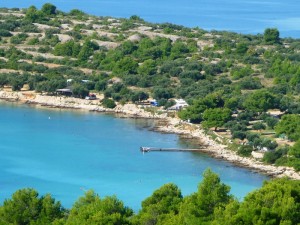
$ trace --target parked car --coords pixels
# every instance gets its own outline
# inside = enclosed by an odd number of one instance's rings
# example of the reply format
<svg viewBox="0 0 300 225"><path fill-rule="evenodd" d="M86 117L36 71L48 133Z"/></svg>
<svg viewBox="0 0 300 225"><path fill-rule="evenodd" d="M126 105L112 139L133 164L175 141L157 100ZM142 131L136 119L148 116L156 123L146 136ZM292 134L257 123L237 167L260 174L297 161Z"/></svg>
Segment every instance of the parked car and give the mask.
<svg viewBox="0 0 300 225"><path fill-rule="evenodd" d="M87 100L95 100L96 99L96 95L94 94L90 94L84 98Z"/></svg>

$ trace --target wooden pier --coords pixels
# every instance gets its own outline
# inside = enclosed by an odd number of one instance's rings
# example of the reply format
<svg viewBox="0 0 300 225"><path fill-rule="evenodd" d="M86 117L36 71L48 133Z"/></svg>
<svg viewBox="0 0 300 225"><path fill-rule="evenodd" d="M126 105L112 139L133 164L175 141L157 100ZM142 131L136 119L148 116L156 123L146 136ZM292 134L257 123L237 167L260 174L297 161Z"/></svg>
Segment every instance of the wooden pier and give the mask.
<svg viewBox="0 0 300 225"><path fill-rule="evenodd" d="M196 149L188 149L172 148L165 148L149 147L140 147L140 151L144 153L147 152L155 151L170 152L182 152L186 151L187 153L187 151L192 152L200 152L208 146L206 145L201 146L200 148Z"/></svg>

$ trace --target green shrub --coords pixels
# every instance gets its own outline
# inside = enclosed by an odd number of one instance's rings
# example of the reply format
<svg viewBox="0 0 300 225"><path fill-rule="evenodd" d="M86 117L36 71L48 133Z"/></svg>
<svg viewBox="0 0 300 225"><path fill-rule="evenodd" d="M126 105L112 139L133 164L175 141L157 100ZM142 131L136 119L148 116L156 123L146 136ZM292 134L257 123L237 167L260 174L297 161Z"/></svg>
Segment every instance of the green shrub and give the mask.
<svg viewBox="0 0 300 225"><path fill-rule="evenodd" d="M104 98L101 102L104 107L109 108L115 108L116 106L116 102L115 104L114 100L108 98Z"/></svg>
<svg viewBox="0 0 300 225"><path fill-rule="evenodd" d="M7 30L1 29L0 29L0 37L9 37L13 35Z"/></svg>
<svg viewBox="0 0 300 225"><path fill-rule="evenodd" d="M242 131L234 131L232 134L232 138L237 138L241 140L245 139L246 137L246 133Z"/></svg>
<svg viewBox="0 0 300 225"><path fill-rule="evenodd" d="M253 147L248 145L244 145L240 146L237 153L239 153L237 154L243 156L247 157L251 156L251 152L253 151Z"/></svg>
<svg viewBox="0 0 300 225"><path fill-rule="evenodd" d="M255 130L261 130L266 129L266 125L263 123L260 122L253 124L252 128Z"/></svg>

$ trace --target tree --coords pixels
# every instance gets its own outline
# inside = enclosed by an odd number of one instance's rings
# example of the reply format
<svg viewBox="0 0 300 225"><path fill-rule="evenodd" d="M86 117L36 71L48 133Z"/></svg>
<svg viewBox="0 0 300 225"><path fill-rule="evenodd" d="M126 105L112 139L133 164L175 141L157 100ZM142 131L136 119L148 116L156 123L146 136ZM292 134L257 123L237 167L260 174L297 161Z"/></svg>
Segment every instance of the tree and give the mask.
<svg viewBox="0 0 300 225"><path fill-rule="evenodd" d="M280 120L271 116L269 118L268 116L265 120L267 124L270 128L274 129L274 128L277 124L279 121Z"/></svg>
<svg viewBox="0 0 300 225"><path fill-rule="evenodd" d="M277 134L284 134L288 136L288 138L294 141L296 141L300 139L300 115L292 114L287 114L289 115L284 115L280 121L275 127L275 130Z"/></svg>
<svg viewBox="0 0 300 225"><path fill-rule="evenodd" d="M157 72L156 65L156 64L154 60L150 59L146 60L145 60L142 65L139 66L137 70L138 73L144 75L151 75L155 74L156 70Z"/></svg>
<svg viewBox="0 0 300 225"><path fill-rule="evenodd" d="M300 181L295 181L289 180L286 178L282 178L274 180L265 182L262 188L251 193L246 196L244 201L241 204L236 214L231 217L227 222L230 224L247 224L251 225L260 224L300 224L300 205L299 201L300 197Z"/></svg>
<svg viewBox="0 0 300 225"><path fill-rule="evenodd" d="M288 155L294 156L292 157L299 158L300 160L300 140L298 140L290 149L288 153L290 154Z"/></svg>
<svg viewBox="0 0 300 225"><path fill-rule="evenodd" d="M47 3L43 5L41 9L41 12L48 16L51 15L55 15L56 13L56 6L52 4L48 3Z"/></svg>
<svg viewBox="0 0 300 225"><path fill-rule="evenodd" d="M263 157L263 161L268 163L271 164L275 163L277 159L281 158L281 157L286 155L288 151L288 147L284 146L286 147L282 147L278 148L274 151L269 151L265 152Z"/></svg>
<svg viewBox="0 0 300 225"><path fill-rule="evenodd" d="M17 191L13 194L11 199L4 200L3 206L0 207L0 212L1 224L18 224L22 225L37 224L51 224L55 220L63 218L63 214L64 210L61 206L60 202L56 202L50 195L46 195L41 197L40 198L38 192L33 189L28 188L26 189L22 189Z"/></svg>
<svg viewBox="0 0 300 225"><path fill-rule="evenodd" d="M237 138L241 140L244 140L246 136L246 132L244 131L235 130L237 131L233 131L232 134L232 138Z"/></svg>
<svg viewBox="0 0 300 225"><path fill-rule="evenodd" d="M267 28L266 30L265 28L264 35L264 40L266 44L272 44L279 43L280 41L279 35L280 36L278 29L274 28Z"/></svg>
<svg viewBox="0 0 300 225"><path fill-rule="evenodd" d="M195 193L187 197L185 197L181 207L178 215L178 219L175 224L187 225L208 224L212 220L214 211L217 209L221 209L224 210L225 206L231 201L233 197L229 194L230 190L230 187L220 182L220 177L209 169L207 169L203 174L203 181L199 184L197 193Z"/></svg>
<svg viewBox="0 0 300 225"><path fill-rule="evenodd" d="M167 215L173 216L178 214L180 205L182 201L182 196L181 192L177 186L173 184L166 184L154 192L151 196L145 199L142 203L142 208L134 220L138 224L164 224L164 220L169 217Z"/></svg>
<svg viewBox="0 0 300 225"><path fill-rule="evenodd" d="M77 83L72 85L72 90L73 94L75 97L84 98L89 95L89 91L83 84L79 84Z"/></svg>
<svg viewBox="0 0 300 225"><path fill-rule="evenodd" d="M116 106L116 102L115 104L114 100L108 98L104 98L101 102L102 102L102 105L107 108L115 108Z"/></svg>
<svg viewBox="0 0 300 225"><path fill-rule="evenodd" d="M269 92L265 90L258 90L247 96L247 97L244 102L243 105L247 110L257 112L263 112L269 110L267 109L275 108L276 104L276 96Z"/></svg>
<svg viewBox="0 0 300 225"><path fill-rule="evenodd" d="M55 45L54 50L54 54L57 55L66 56L70 56L77 57L81 49L81 48L80 44L73 41L73 40L63 43L59 43ZM85 57L83 56L82 56L80 57ZM82 52L81 54L83 54ZM88 54L90 54L89 52ZM89 57L88 55L87 57Z"/></svg>
<svg viewBox="0 0 300 225"><path fill-rule="evenodd" d="M69 15L74 16L76 16L78 18L82 18L83 15L84 17L85 13L84 12L77 9L72 9L69 13Z"/></svg>
<svg viewBox="0 0 300 225"><path fill-rule="evenodd" d="M77 200L71 210L65 225L71 225L84 224L88 225L97 224L120 224L124 225L129 224L128 218L134 214L132 210L124 206L124 204L114 196L109 196L102 199L96 194L90 190L85 193L85 195Z"/></svg>
<svg viewBox="0 0 300 225"><path fill-rule="evenodd" d="M92 56L95 50L99 49L99 45L96 43L89 40L86 40L81 48L79 53L78 54L78 58L80 61L84 61L88 60L90 56Z"/></svg>
<svg viewBox="0 0 300 225"><path fill-rule="evenodd" d="M245 43L238 43L236 47L236 52L239 54L245 54L246 53L248 49L248 45Z"/></svg>
<svg viewBox="0 0 300 225"><path fill-rule="evenodd" d="M239 146L237 153L242 156L247 157L251 156L252 150L253 152L253 147L249 145L243 145Z"/></svg>
<svg viewBox="0 0 300 225"><path fill-rule="evenodd" d="M138 66L138 63L131 57L126 56L116 63L114 69L113 67L113 72L115 72L117 74L136 74Z"/></svg>
<svg viewBox="0 0 300 225"><path fill-rule="evenodd" d="M204 127L209 127L207 128L215 127L215 129L216 131L218 127L220 127L230 120L231 116L231 110L227 108L214 108L210 109L206 109L203 114L203 116L204 122L202 123Z"/></svg>
<svg viewBox="0 0 300 225"><path fill-rule="evenodd" d="M173 97L174 95L172 89L169 88L155 87L153 91L153 94L154 98L159 99L168 99Z"/></svg>
<svg viewBox="0 0 300 225"><path fill-rule="evenodd" d="M193 123L200 123L203 119L203 113L206 109L219 108L223 107L224 105L224 100L222 97L222 92L215 92L205 96L204 98L199 98L193 101L192 105L191 105L184 110L180 111L178 114L181 119L185 120L189 120Z"/></svg>
<svg viewBox="0 0 300 225"><path fill-rule="evenodd" d="M131 96L131 101L133 102L138 101L145 100L149 98L149 95L146 93L142 91L135 91L137 92L133 92L133 94Z"/></svg>
<svg viewBox="0 0 300 225"><path fill-rule="evenodd" d="M31 6L26 10L25 19L31 22L36 22L41 18L41 14L37 9L35 6Z"/></svg>
<svg viewBox="0 0 300 225"><path fill-rule="evenodd" d="M13 35L9 32L9 31L4 29L0 29L0 37L9 37Z"/></svg>
<svg viewBox="0 0 300 225"><path fill-rule="evenodd" d="M261 122L256 122L258 123L254 123L252 126L253 129L256 130L261 130L266 129L266 125L265 124Z"/></svg>

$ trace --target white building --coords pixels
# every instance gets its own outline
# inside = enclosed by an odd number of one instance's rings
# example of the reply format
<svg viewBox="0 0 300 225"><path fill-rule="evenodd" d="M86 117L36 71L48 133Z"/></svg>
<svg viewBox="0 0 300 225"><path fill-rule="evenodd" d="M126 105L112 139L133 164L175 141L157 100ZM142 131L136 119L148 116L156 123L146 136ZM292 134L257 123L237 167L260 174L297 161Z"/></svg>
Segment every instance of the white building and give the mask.
<svg viewBox="0 0 300 225"><path fill-rule="evenodd" d="M168 108L170 110L179 110L188 106L187 102L185 100L181 99L174 99L175 103L176 104Z"/></svg>

